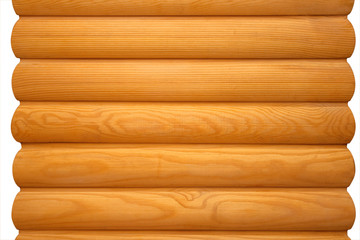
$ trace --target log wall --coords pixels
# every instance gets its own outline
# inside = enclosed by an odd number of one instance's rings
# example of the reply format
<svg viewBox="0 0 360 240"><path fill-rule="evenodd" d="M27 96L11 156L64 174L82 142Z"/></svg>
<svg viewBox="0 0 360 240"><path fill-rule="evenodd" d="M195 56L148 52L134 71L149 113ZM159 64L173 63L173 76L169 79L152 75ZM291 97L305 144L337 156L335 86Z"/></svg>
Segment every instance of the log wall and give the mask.
<svg viewBox="0 0 360 240"><path fill-rule="evenodd" d="M256 239L303 240L308 239L331 240L348 239L347 234L355 219L355 207L346 189L351 183L355 171L354 160L347 147L355 132L355 120L347 104L352 97L355 86L354 76L346 60L352 54L355 43L354 31L347 17L353 7L353 0L238 0L228 1L206 0L123 0L13 0L15 10L20 17L13 30L12 43L14 54L21 59L13 74L13 89L15 97L21 102L13 117L12 130L14 138L23 144L13 164L14 179L21 189L13 204L13 222L20 231L17 240L96 240L134 239L155 240L215 239L234 240Z"/></svg>

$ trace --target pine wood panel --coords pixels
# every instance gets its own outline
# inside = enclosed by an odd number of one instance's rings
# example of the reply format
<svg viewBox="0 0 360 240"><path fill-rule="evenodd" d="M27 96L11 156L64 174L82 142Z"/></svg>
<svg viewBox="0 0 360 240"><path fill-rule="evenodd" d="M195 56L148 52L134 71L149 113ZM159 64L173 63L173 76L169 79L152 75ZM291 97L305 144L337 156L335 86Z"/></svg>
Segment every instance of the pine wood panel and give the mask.
<svg viewBox="0 0 360 240"><path fill-rule="evenodd" d="M326 102L339 101L346 102L350 100L356 87L352 71L346 60L203 60L100 60L60 60L26 59L20 62L13 75L13 88L16 99L26 101L321 101Z"/></svg>
<svg viewBox="0 0 360 240"><path fill-rule="evenodd" d="M209 188L199 189L162 189L82 189L30 189L22 190L15 199L13 209L13 220L16 227L23 230L106 230L220 230L320 230L343 231L351 228L355 217L355 209L352 201L345 189L213 189Z"/></svg>
<svg viewBox="0 0 360 240"><path fill-rule="evenodd" d="M304 17L21 17L15 26L13 31L12 44L14 52L18 58L346 58L351 56L354 48L355 40L353 28L345 16L319 17L311 17Z"/></svg>
<svg viewBox="0 0 360 240"><path fill-rule="evenodd" d="M15 180L20 187L347 187L353 179L355 170L352 156L345 146L323 146L249 145L161 145L117 144L23 144L22 148L15 158L13 172Z"/></svg>
<svg viewBox="0 0 360 240"><path fill-rule="evenodd" d="M93 0L90 2L87 0L13 0L14 7L18 15L74 15L78 16L85 15L345 15L349 14L353 6L354 0L279 0L239 0L229 1L207 0L200 1L194 0L121 0Z"/></svg>
<svg viewBox="0 0 360 240"><path fill-rule="evenodd" d="M348 240L346 232L266 232L222 231L141 231L65 231L33 231L20 231L20 234L16 240L76 240L125 240L188 240L186 239L195 240L275 240L335 240Z"/></svg>
<svg viewBox="0 0 360 240"><path fill-rule="evenodd" d="M355 216L354 204L346 190L354 176L354 160L345 145L352 139L355 129L354 118L346 103L351 99L355 87L353 74L345 59L352 54L355 43L354 30L345 15L351 11L354 0L232 0L228 1L200 0L14 0L15 11L21 16L13 31L12 44L15 55L22 59L13 75L13 87L16 98L22 101L13 118L12 131L15 138L24 145L14 160L14 177L21 190L13 204L13 220L20 233L17 240L37 240L194 239L269 239L290 240L321 239L326 240L349 239L345 231L352 227Z"/></svg>
<svg viewBox="0 0 360 240"><path fill-rule="evenodd" d="M20 142L107 142L130 143L261 143L294 144L346 144L352 139L355 129L354 118L346 103L199 103L138 103L134 102L108 103L95 102L87 103L74 103L22 102L20 106L15 112L12 123L12 131L16 140Z"/></svg>

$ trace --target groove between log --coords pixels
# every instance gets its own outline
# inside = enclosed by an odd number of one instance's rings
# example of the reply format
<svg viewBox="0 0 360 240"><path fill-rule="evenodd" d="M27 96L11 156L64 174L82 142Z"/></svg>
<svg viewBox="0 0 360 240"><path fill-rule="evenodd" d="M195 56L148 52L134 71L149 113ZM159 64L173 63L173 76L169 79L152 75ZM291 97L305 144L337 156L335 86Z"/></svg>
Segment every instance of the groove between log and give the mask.
<svg viewBox="0 0 360 240"><path fill-rule="evenodd" d="M345 146L323 146L250 145L205 145L183 144L179 145L161 144L60 144L23 144L22 148L15 158L13 172L15 180L20 187L182 187L347 187L353 179L355 170L352 156Z"/></svg>
<svg viewBox="0 0 360 240"><path fill-rule="evenodd" d="M351 56L355 43L354 31L350 23L345 16L319 17L303 16L305 17L21 17L14 27L12 39L12 44L15 55L20 58L346 58Z"/></svg>
<svg viewBox="0 0 360 240"><path fill-rule="evenodd" d="M120 240L118 239L127 240L168 240L166 239L175 240L220 240L291 240L347 240L349 239L346 232L260 232L238 231L157 231L20 231L20 233L16 240L65 240Z"/></svg>
<svg viewBox="0 0 360 240"><path fill-rule="evenodd" d="M355 88L355 80L351 69L346 60L204 60L179 59L175 60L98 60L49 60L23 59L15 70L13 77L13 90L17 99L23 101L274 101L348 102L351 98Z"/></svg>

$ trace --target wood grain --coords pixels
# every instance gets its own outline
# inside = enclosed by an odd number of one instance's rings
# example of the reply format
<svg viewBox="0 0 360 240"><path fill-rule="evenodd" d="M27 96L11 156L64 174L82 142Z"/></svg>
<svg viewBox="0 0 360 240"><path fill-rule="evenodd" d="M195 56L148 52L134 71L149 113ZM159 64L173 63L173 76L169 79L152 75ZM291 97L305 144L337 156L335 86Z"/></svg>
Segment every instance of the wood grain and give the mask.
<svg viewBox="0 0 360 240"><path fill-rule="evenodd" d="M33 231L20 231L20 233L16 240L97 240L157 240L217 240L295 240L349 240L347 233L343 231L341 232L260 232L238 231L160 231Z"/></svg>
<svg viewBox="0 0 360 240"><path fill-rule="evenodd" d="M351 141L355 131L354 118L346 102L351 99L355 86L354 76L345 58L351 57L355 44L354 29L345 16L350 13L355 0L180 0L13 0L16 12L21 15L13 30L12 45L15 55L22 59L12 76L15 97L22 102L13 117L12 130L15 139L23 144L14 161L13 170L15 181L22 188L14 202L12 215L14 224L21 231L16 240L116 240L214 239L233 240L295 240L315 239L330 240L348 239L346 231L351 228L355 218L354 204L346 190L355 175L354 159L345 145Z"/></svg>
<svg viewBox="0 0 360 240"><path fill-rule="evenodd" d="M182 230L300 230L344 231L351 228L356 214L353 203L345 189L213 189L209 188L199 189L166 189L159 189L59 189L23 189L15 199L13 209L13 220L16 227L23 230Z"/></svg>
<svg viewBox="0 0 360 240"><path fill-rule="evenodd" d="M13 88L16 99L24 101L311 101L330 102L337 101L346 102L350 100L355 88L355 80L351 69L346 60L208 60L143 60L61 60L23 59L14 71L13 80Z"/></svg>
<svg viewBox="0 0 360 240"><path fill-rule="evenodd" d="M85 15L177 15L345 15L349 14L353 6L354 0L279 0L242 0L228 1L206 0L201 1L193 0L124 0L120 1L116 0L93 0L90 2L87 0L13 0L14 7L18 15L74 15L78 16Z"/></svg>
<svg viewBox="0 0 360 240"><path fill-rule="evenodd" d="M15 112L12 123L12 132L15 139L20 142L106 142L129 143L257 143L296 144L346 144L352 139L355 129L354 118L346 103L199 103L147 103L139 102L103 103L99 102L79 103L22 102L20 106Z"/></svg>
<svg viewBox="0 0 360 240"><path fill-rule="evenodd" d="M345 58L350 57L353 51L355 42L354 30L345 16L319 17L304 16L306 17L21 17L15 26L13 31L12 44L15 55L20 58Z"/></svg>
<svg viewBox="0 0 360 240"><path fill-rule="evenodd" d="M322 146L250 145L161 145L117 144L23 144L23 147L17 155L14 162L13 172L16 183L21 187L347 187L353 179L355 170L352 156L345 146Z"/></svg>

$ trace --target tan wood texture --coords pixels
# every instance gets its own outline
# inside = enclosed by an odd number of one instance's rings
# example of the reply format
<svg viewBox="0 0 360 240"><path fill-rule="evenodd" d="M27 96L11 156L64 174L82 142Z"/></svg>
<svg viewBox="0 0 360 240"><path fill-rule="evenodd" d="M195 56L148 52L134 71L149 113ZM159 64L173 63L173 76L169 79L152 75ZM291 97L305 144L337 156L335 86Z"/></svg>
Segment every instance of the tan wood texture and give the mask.
<svg viewBox="0 0 360 240"><path fill-rule="evenodd" d="M17 67L13 76L13 88L16 99L24 101L311 101L332 102L337 101L346 102L350 100L355 88L354 76L350 67L345 60L204 60L182 60L157 60L71 60L23 59Z"/></svg>
<svg viewBox="0 0 360 240"><path fill-rule="evenodd" d="M347 187L353 179L355 170L352 156L345 146L321 146L251 145L191 145L149 144L145 145L137 144L25 144L15 158L13 170L15 180L20 187L182 187Z"/></svg>
<svg viewBox="0 0 360 240"><path fill-rule="evenodd" d="M355 209L352 201L345 189L219 189L203 188L199 189L163 189L27 189L21 191L15 199L13 209L13 221L18 229L27 230L91 230L193 230L320 230L343 231L351 228L355 217Z"/></svg>
<svg viewBox="0 0 360 240"><path fill-rule="evenodd" d="M355 79L346 58L351 56L355 45L354 29L346 16L351 10L355 0L13 0L14 7L20 18L13 29L12 44L15 55L22 59L12 75L14 96L21 102L13 117L12 130L15 139L23 144L13 164L14 179L21 189L14 202L12 215L14 224L20 231L17 240L184 240L188 239L199 240L348 240L347 230L351 228L355 218L354 204L346 190L354 177L355 169L353 157L347 147L355 132L355 120L347 104L355 91Z"/></svg>
<svg viewBox="0 0 360 240"><path fill-rule="evenodd" d="M98 102L84 103L73 103L23 102L15 112L12 123L12 131L16 140L20 142L107 142L130 143L262 143L285 144L346 144L352 139L355 129L354 118L346 103L199 103L130 103L102 103Z"/></svg>
<svg viewBox="0 0 360 240"><path fill-rule="evenodd" d="M345 16L317 17L306 16L302 17L21 17L15 26L13 31L12 44L14 52L18 58L346 58L351 56L354 48L355 40L353 28Z"/></svg>
<svg viewBox="0 0 360 240"><path fill-rule="evenodd" d="M231 1L205 0L200 1L195 0L120 0L59 0L13 0L14 7L18 15L74 15L78 16L85 15L177 15L345 15L349 14L353 6L354 0L258 0L235 0Z"/></svg>
<svg viewBox="0 0 360 240"><path fill-rule="evenodd" d="M20 234L16 240L97 240L157 240L220 240L292 240L348 240L347 233L343 231L341 232L259 232L237 231L131 231L54 231L30 231L20 231Z"/></svg>

